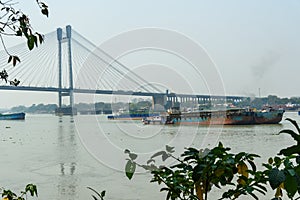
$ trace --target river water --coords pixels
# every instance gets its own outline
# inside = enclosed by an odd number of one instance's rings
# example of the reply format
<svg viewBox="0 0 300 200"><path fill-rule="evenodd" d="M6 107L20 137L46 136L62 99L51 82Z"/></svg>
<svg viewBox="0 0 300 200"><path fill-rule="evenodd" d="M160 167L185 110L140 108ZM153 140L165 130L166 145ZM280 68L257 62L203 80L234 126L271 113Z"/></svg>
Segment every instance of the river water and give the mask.
<svg viewBox="0 0 300 200"><path fill-rule="evenodd" d="M66 200L93 199L90 195L94 193L86 188L91 187L99 191L106 190L106 199L122 200L131 199L165 199L165 193L159 192L160 186L150 182L151 176L140 169L130 182L125 176L124 169L126 161L125 149L129 149L138 154L138 162L144 163L152 154L165 148L166 144L174 147L178 156L186 147L192 146L197 148L214 147L220 141L226 146L230 147L233 153L244 151L261 155L257 162L261 169L260 163L267 162L268 157L276 155L282 147L290 146L294 142L287 134L276 134L284 128L293 128L289 122L284 120L278 125L219 126L215 127L142 125L141 121L107 121L106 116L80 115L72 117L68 116L60 117L49 115L27 115L25 121L0 121L0 156L1 160L0 175L0 186L11 189L17 192L21 190L29 183L35 183L38 188L39 199L62 199ZM284 118L292 118L300 122L300 117L295 113L285 113ZM217 199L221 191L215 190L209 195L210 199ZM268 200L273 194L272 190L268 195ZM240 199L252 199L244 197Z"/></svg>

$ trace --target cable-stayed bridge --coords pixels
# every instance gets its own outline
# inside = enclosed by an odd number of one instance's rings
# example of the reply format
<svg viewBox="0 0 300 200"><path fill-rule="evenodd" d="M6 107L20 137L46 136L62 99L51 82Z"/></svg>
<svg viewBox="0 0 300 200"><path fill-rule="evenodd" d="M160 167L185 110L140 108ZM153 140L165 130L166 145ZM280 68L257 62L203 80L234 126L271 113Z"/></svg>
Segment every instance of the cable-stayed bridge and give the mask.
<svg viewBox="0 0 300 200"><path fill-rule="evenodd" d="M153 100L153 105L158 105L165 106L166 102L182 102L190 100L197 102L204 102L216 100L235 101L240 101L247 97L231 96L218 96L195 94L181 94L169 93L166 89L150 83L142 75L137 73L126 66L118 60L102 49L98 47L74 30L71 29L71 26L67 26L65 30L59 28L55 31L45 35L44 43L37 48L28 51L26 44L17 45L9 49L9 53L17 55L21 58L21 63L18 63L16 67L12 67L7 61L7 54L3 51L0 59L1 67L6 69L11 79L15 77L21 81L17 87L8 85L3 82L0 86L0 90L16 90L46 92L54 92L58 93L58 103L60 109L62 105L62 97L65 96L69 97L70 107L74 107L74 93L115 95L150 96Z"/></svg>

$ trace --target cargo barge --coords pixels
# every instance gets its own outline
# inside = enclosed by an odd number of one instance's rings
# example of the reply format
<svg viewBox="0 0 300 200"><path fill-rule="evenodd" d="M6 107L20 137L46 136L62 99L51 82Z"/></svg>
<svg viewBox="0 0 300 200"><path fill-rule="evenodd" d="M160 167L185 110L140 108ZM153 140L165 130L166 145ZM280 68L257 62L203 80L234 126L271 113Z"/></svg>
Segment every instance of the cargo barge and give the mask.
<svg viewBox="0 0 300 200"><path fill-rule="evenodd" d="M223 110L203 110L195 112L182 112L174 110L170 111L164 115L160 115L161 120L160 124L170 124L201 125L240 125L263 124L277 124L281 121L283 116L284 110L276 110L271 108L265 109L258 111L249 109L235 108ZM151 118L145 118L143 121L144 124L153 124ZM155 122L157 125L157 120Z"/></svg>

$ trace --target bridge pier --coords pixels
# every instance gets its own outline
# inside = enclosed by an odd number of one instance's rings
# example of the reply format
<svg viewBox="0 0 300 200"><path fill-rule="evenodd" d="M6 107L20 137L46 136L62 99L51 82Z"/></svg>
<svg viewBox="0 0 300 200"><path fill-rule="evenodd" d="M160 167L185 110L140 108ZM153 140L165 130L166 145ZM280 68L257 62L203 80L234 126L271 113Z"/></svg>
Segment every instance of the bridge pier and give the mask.
<svg viewBox="0 0 300 200"><path fill-rule="evenodd" d="M70 25L69 25L67 26L66 27L66 42L67 40L68 46L68 55L69 75L69 88L68 92L62 92L62 44L65 40L62 36L62 29L60 28L57 29L58 51L58 62L59 72L58 93L58 109L56 110L56 114L59 115L76 115L77 111L74 107L74 96L73 77L72 66L71 37L71 30L72 30ZM62 97L64 96L69 96L69 101L70 105L67 107L63 108L62 105Z"/></svg>
<svg viewBox="0 0 300 200"><path fill-rule="evenodd" d="M69 87L70 93L69 91L70 102L70 106L73 110L74 106L74 98L73 89L74 91L73 85L73 81L72 58L71 37L71 32L72 30L70 25L69 25L67 26L66 27L66 33L68 44L68 56L69 72Z"/></svg>
<svg viewBox="0 0 300 200"><path fill-rule="evenodd" d="M58 28L57 31L58 48L58 65L59 69L58 71L59 75L58 90L58 108L61 109L62 105L62 90L61 92L62 84L62 41L61 43L62 39L62 29L60 28Z"/></svg>
<svg viewBox="0 0 300 200"><path fill-rule="evenodd" d="M164 111L166 110L165 105L166 107L167 97L166 95L155 95L153 96L152 97L152 109L155 111Z"/></svg>

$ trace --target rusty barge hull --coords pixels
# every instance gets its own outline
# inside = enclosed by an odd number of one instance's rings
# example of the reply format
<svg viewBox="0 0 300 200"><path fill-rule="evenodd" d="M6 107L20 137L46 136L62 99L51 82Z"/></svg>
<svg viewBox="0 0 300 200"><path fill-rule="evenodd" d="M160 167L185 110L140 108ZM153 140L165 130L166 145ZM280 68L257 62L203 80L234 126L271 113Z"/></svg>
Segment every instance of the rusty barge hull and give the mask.
<svg viewBox="0 0 300 200"><path fill-rule="evenodd" d="M246 111L240 110L231 110L229 111L211 111L187 113L182 113L179 115L170 115L170 119L174 124L193 125L243 125L264 124L277 124L281 121L283 116L284 110L276 110L265 112Z"/></svg>

